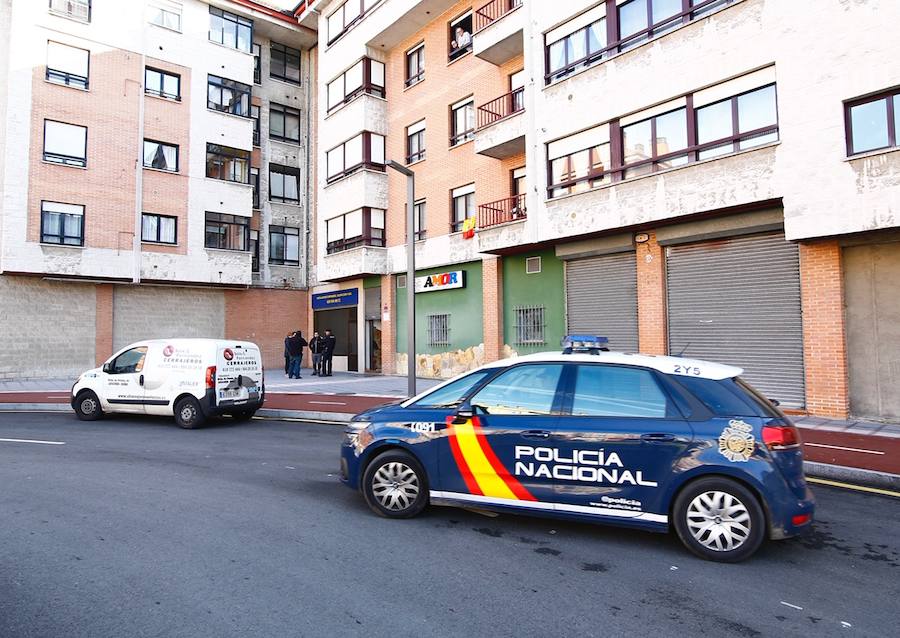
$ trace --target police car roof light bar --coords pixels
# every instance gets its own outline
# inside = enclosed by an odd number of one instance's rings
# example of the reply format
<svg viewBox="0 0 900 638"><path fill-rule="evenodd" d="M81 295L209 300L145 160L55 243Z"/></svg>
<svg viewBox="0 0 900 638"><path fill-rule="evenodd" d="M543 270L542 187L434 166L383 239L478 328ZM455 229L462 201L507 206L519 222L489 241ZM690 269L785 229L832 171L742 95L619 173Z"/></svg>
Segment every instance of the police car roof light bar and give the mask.
<svg viewBox="0 0 900 638"><path fill-rule="evenodd" d="M597 354L601 351L609 351L609 341L608 337L589 335L567 335L561 339L561 345L563 348L562 354L583 353Z"/></svg>

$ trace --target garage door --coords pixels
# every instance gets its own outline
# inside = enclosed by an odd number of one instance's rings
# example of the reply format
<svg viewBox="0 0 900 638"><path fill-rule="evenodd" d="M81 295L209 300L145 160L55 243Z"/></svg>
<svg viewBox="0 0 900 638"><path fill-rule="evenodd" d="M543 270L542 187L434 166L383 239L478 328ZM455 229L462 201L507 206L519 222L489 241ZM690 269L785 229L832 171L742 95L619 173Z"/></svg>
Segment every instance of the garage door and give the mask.
<svg viewBox="0 0 900 638"><path fill-rule="evenodd" d="M779 235L745 237L667 248L667 275L669 346L670 353L735 365L745 369L744 377L767 396L780 401L783 406L797 408L804 406L804 373L798 248Z"/></svg>
<svg viewBox="0 0 900 638"><path fill-rule="evenodd" d="M637 289L635 255L631 252L566 262L566 288L568 333L608 336L612 349L619 351L638 352Z"/></svg>

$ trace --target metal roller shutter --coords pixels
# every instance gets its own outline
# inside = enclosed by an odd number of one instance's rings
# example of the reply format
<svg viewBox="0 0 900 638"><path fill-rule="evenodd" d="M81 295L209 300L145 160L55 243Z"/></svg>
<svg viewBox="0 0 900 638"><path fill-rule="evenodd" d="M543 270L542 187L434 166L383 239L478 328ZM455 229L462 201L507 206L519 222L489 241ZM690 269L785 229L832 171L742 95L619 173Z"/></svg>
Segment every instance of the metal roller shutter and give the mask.
<svg viewBox="0 0 900 638"><path fill-rule="evenodd" d="M744 377L768 397L779 400L783 406L797 408L804 406L803 341L798 248L778 235L744 237L692 245L667 247L667 275L669 346L670 353L677 354L684 350L684 356L735 365L745 369Z"/></svg>
<svg viewBox="0 0 900 638"><path fill-rule="evenodd" d="M625 253L566 262L566 289L568 334L587 334L608 336L611 348L617 351L638 352L637 288L635 254Z"/></svg>

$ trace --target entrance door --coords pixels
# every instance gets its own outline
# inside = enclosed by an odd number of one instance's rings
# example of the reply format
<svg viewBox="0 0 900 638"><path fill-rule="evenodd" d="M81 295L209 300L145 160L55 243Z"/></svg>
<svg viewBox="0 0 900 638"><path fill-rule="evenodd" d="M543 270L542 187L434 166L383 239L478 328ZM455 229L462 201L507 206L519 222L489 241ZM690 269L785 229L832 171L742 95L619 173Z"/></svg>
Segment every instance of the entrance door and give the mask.
<svg viewBox="0 0 900 638"><path fill-rule="evenodd" d="M143 369L147 354L148 346L141 346L126 350L118 355L109 363L104 372L105 391L103 399L117 412L138 413L145 413L144 402L145 398Z"/></svg>
<svg viewBox="0 0 900 638"><path fill-rule="evenodd" d="M367 344L368 348L367 371L382 372L382 362L381 347L382 337L381 320L369 320L366 323Z"/></svg>
<svg viewBox="0 0 900 638"><path fill-rule="evenodd" d="M568 333L607 336L612 350L628 352L638 352L637 284L635 256L632 252L566 261L566 288Z"/></svg>
<svg viewBox="0 0 900 638"><path fill-rule="evenodd" d="M330 330L336 339L336 343L333 358L334 369L354 371L358 371L358 359L357 306L337 309L316 311L314 315L314 329L324 336L326 328Z"/></svg>

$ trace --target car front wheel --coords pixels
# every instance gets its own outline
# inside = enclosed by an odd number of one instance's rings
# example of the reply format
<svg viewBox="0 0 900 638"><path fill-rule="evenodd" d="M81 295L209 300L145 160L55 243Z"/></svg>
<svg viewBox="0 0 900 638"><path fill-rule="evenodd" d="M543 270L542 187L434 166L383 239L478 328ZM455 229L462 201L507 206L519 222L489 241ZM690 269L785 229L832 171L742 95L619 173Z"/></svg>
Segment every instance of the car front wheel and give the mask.
<svg viewBox="0 0 900 638"><path fill-rule="evenodd" d="M363 492L367 503L372 510L381 516L391 518L411 518L420 513L428 503L427 478L423 468L413 456L401 450L391 450L376 457L367 467L363 479Z"/></svg>
<svg viewBox="0 0 900 638"><path fill-rule="evenodd" d="M80 420L87 421L91 421L99 419L103 414L98 397L93 391L88 390L82 392L77 396L74 407L77 416Z"/></svg>

